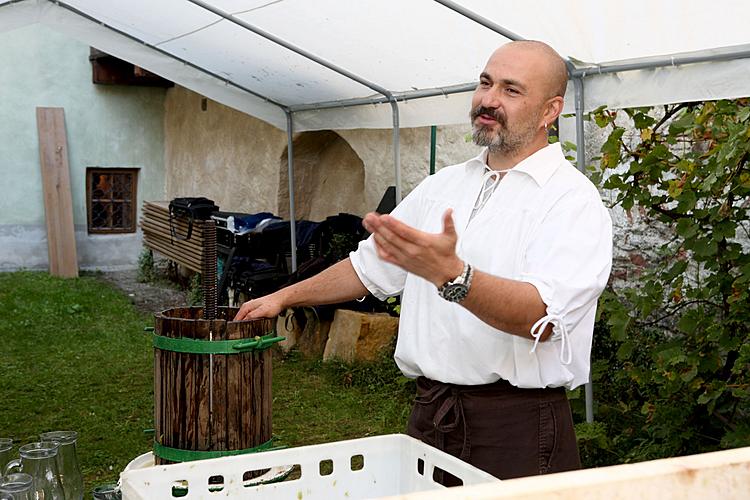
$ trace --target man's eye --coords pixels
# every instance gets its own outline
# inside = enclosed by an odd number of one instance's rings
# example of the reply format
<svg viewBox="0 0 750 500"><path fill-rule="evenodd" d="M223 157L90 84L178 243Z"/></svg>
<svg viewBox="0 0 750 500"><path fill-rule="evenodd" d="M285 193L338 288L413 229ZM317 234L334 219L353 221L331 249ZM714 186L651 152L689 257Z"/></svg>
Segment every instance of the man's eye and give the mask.
<svg viewBox="0 0 750 500"><path fill-rule="evenodd" d="M517 89L513 88L506 88L506 92L516 95L516 94L520 94L520 93Z"/></svg>
<svg viewBox="0 0 750 500"><path fill-rule="evenodd" d="M480 86L484 87L488 87L491 86L490 82L486 81L480 81Z"/></svg>

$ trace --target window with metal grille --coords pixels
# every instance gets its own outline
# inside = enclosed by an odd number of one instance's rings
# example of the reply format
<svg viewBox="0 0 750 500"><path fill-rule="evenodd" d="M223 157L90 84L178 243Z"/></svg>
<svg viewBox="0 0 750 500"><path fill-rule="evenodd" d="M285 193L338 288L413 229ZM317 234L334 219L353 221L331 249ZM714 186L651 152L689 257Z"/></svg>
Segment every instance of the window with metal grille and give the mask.
<svg viewBox="0 0 750 500"><path fill-rule="evenodd" d="M127 233L136 231L137 175L139 169L111 168L91 168L87 168L86 183L88 222L88 233Z"/></svg>

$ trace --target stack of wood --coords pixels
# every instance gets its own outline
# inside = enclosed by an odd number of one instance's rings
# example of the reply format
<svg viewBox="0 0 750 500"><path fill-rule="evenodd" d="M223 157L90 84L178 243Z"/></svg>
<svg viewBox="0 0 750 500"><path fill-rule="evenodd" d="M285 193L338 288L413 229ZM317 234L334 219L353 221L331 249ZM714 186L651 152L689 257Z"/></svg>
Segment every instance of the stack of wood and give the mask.
<svg viewBox="0 0 750 500"><path fill-rule="evenodd" d="M169 202L161 201L145 201L143 205L142 215L140 222L143 233L143 240L146 247L191 270L199 273L203 270L201 265L203 257L204 247L203 229L204 221L194 220L190 239L185 241L172 237L170 231ZM189 223L185 217L172 219L172 224L178 237L183 237L187 235Z"/></svg>

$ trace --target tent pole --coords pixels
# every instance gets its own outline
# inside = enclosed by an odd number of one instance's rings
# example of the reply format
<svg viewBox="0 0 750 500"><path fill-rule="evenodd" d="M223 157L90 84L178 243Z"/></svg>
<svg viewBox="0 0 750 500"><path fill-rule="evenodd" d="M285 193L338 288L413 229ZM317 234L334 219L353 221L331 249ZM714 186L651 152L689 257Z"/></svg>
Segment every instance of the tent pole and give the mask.
<svg viewBox="0 0 750 500"><path fill-rule="evenodd" d="M395 174L395 190L396 204L400 203L402 198L401 183L400 143L400 121L398 104L394 99L391 102L393 120L392 141L393 145L393 155Z"/></svg>
<svg viewBox="0 0 750 500"><path fill-rule="evenodd" d="M577 167L583 173L585 169L585 147L584 124L583 109L584 111L584 81L583 76L575 76L573 80L575 91L576 140L576 147ZM589 379L585 386L585 401L586 423L593 423L593 384L591 380L591 371L590 369Z"/></svg>
<svg viewBox="0 0 750 500"><path fill-rule="evenodd" d="M436 152L437 130L437 126L433 125L430 129L431 132L430 137L430 161L429 165L430 170L429 172L431 176L435 173L436 157Z"/></svg>
<svg viewBox="0 0 750 500"><path fill-rule="evenodd" d="M293 121L291 112L285 110L287 122L288 158L288 178L290 221L291 270L292 272L296 272L297 268L296 237L296 219L295 210L294 187L294 166L293 143Z"/></svg>
<svg viewBox="0 0 750 500"><path fill-rule="evenodd" d="M397 101L389 90L309 52L253 25L243 20L201 0L186 0L200 7L261 37L285 48L336 73L371 89L384 96L392 104L394 129L393 135L394 149L394 159L396 175L396 202L400 202L400 177L399 126L399 117ZM287 112L287 120L292 119Z"/></svg>
<svg viewBox="0 0 750 500"><path fill-rule="evenodd" d="M519 35L468 9L457 3L450 0L433 0L436 2L493 31L510 40L524 40L524 38Z"/></svg>
<svg viewBox="0 0 750 500"><path fill-rule="evenodd" d="M222 82L227 85L234 87L282 109L286 111L286 106L268 97L258 93L244 86L225 77L212 72L191 62L181 58L141 39L127 33L60 1L53 2L56 6L69 11L85 19L103 27L128 39L138 43L160 54L177 61L202 73ZM11 4L27 0L16 0L12 2L0 5L0 7Z"/></svg>
<svg viewBox="0 0 750 500"><path fill-rule="evenodd" d="M577 166L581 172L585 172L585 149L584 126L584 84L583 77L578 76L573 78L575 94L576 137L576 142L577 146L576 150Z"/></svg>

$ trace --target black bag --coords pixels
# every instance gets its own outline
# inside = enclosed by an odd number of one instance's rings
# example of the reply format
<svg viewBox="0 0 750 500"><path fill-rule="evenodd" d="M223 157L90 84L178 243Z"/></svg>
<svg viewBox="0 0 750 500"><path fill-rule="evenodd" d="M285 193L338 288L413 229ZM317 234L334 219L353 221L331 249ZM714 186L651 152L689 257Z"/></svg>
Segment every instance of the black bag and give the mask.
<svg viewBox="0 0 750 500"><path fill-rule="evenodd" d="M218 211L219 207L211 200L204 197L187 197L183 198L174 198L169 205L169 217L171 238L184 241L189 240L192 234L193 224L193 220L208 220L214 212ZM188 218L188 228L186 236L183 237L178 235L173 224L175 218Z"/></svg>

